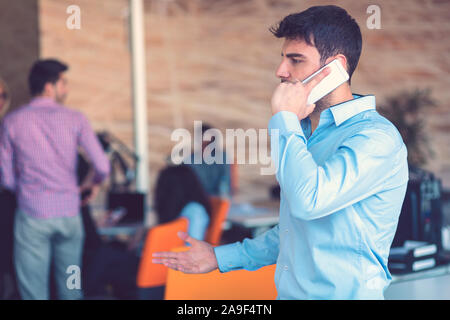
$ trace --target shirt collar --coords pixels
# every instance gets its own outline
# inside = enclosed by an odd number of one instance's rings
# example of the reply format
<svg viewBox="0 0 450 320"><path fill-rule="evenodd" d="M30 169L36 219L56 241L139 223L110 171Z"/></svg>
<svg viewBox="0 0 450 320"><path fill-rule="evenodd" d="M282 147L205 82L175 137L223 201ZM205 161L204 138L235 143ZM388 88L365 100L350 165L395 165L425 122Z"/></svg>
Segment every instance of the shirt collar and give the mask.
<svg viewBox="0 0 450 320"><path fill-rule="evenodd" d="M333 117L336 125L337 126L354 116L364 111L371 110L375 110L376 103L374 95L368 95L364 96L355 94L353 94L354 99L335 105L326 110L321 114L321 118L324 113L329 110Z"/></svg>
<svg viewBox="0 0 450 320"><path fill-rule="evenodd" d="M54 99L47 97L35 97L30 101L29 105L33 107L58 107L59 105Z"/></svg>

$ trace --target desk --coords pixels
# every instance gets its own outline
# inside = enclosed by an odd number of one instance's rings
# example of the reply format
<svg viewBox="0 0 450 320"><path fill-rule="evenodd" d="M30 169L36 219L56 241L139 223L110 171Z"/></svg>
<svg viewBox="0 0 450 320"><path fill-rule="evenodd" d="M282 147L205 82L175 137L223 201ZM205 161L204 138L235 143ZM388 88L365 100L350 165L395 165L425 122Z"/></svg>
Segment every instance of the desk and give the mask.
<svg viewBox="0 0 450 320"><path fill-rule="evenodd" d="M135 223L137 224L118 225L110 227L99 227L98 226L97 231L100 236L110 236L125 235L130 236L136 233L136 231L140 228L144 227L144 224L140 223Z"/></svg>
<svg viewBox="0 0 450 320"><path fill-rule="evenodd" d="M386 300L446 300L450 299L450 265L444 265L435 268L418 272L401 275L393 275L393 279L391 285L386 290L384 295Z"/></svg>
<svg viewBox="0 0 450 320"><path fill-rule="evenodd" d="M119 236L131 236L135 234L138 229L143 228L149 228L157 224L157 220L155 215L153 211L149 208L146 212L143 222L129 223L119 223L113 226L107 227L99 227L99 222L104 218L104 214L108 211L102 206L91 206L91 214L95 224L97 227L97 231L100 236L112 237Z"/></svg>
<svg viewBox="0 0 450 320"><path fill-rule="evenodd" d="M230 208L227 218L225 229L230 228L234 224L246 228L252 229L252 236L254 237L264 232L279 223L279 204L277 203L263 207L254 205L249 203L233 203Z"/></svg>

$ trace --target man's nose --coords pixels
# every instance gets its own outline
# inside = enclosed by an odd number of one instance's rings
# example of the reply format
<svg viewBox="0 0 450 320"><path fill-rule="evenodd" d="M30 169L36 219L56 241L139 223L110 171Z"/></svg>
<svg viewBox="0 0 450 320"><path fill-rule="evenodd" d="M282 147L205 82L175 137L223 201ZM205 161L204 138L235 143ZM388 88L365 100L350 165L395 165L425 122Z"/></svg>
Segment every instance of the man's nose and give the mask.
<svg viewBox="0 0 450 320"><path fill-rule="evenodd" d="M289 79L290 75L289 71L287 67L287 65L284 61L280 63L279 67L278 67L276 72L276 76L282 80L286 80Z"/></svg>

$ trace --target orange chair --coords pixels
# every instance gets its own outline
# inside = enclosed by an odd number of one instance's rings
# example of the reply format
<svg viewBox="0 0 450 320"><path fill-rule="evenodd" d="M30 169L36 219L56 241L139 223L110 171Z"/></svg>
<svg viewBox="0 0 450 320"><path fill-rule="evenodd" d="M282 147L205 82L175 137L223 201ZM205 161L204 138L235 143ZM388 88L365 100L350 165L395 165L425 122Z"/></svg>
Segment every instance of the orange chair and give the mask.
<svg viewBox="0 0 450 320"><path fill-rule="evenodd" d="M213 245L219 245L223 231L223 225L227 217L228 212L230 207L230 200L217 197L211 197L211 207L212 211L210 224L206 232L205 241Z"/></svg>
<svg viewBox="0 0 450 320"><path fill-rule="evenodd" d="M256 271L239 270L222 273L217 270L204 274L187 274L171 269L168 270L165 294L164 300L274 300L277 295L274 279L276 264L257 269ZM174 250L178 252L183 250Z"/></svg>
<svg viewBox="0 0 450 320"><path fill-rule="evenodd" d="M163 292L166 281L168 268L166 266L152 263L152 255L154 252L165 251L169 251L177 247L183 246L184 242L176 235L180 231L187 232L188 226L188 220L184 216L173 221L153 227L148 231L137 274L137 287L142 289L155 288L155 294L146 295L148 297L153 296L163 298Z"/></svg>

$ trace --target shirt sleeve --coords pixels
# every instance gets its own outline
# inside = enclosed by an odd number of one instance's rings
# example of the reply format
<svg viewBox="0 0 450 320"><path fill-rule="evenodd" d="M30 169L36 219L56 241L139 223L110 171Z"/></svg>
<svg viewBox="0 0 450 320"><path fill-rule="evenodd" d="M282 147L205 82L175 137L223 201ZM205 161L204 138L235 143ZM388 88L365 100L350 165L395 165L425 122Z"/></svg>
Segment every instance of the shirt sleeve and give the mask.
<svg viewBox="0 0 450 320"><path fill-rule="evenodd" d="M188 232L189 236L198 240L203 240L210 220L208 214L205 209L202 205L198 203L193 202L186 205L183 209L180 215L187 218L189 222L188 227Z"/></svg>
<svg viewBox="0 0 450 320"><path fill-rule="evenodd" d="M0 177L1 185L5 188L13 192L15 191L16 183L15 179L14 158L13 146L6 124L2 123L0 126Z"/></svg>
<svg viewBox="0 0 450 320"><path fill-rule="evenodd" d="M392 176L398 174L399 178L396 184L400 185L407 182L407 173L403 172L407 154L406 148L396 132L386 125L378 126L368 126L356 132L344 141L329 159L319 166L307 149L307 142L297 117L294 113L282 111L274 115L269 122L269 130L271 134L272 156L277 166L276 176L291 212L294 217L306 220L317 219L335 212L383 190L390 186L385 185L388 180L392 182Z"/></svg>
<svg viewBox="0 0 450 320"><path fill-rule="evenodd" d="M94 183L98 184L104 180L109 176L110 170L110 164L108 158L103 150L99 141L88 121L84 115L80 114L81 116L81 127L79 135L79 145L86 153L89 159L92 163L95 173L94 179Z"/></svg>
<svg viewBox="0 0 450 320"><path fill-rule="evenodd" d="M279 252L279 228L278 225L255 238L251 239L245 239L241 242L215 247L214 250L218 264L219 270L222 272L226 272L234 270L245 269L250 271L259 269L259 268L276 263Z"/></svg>

